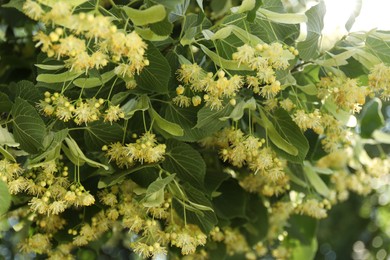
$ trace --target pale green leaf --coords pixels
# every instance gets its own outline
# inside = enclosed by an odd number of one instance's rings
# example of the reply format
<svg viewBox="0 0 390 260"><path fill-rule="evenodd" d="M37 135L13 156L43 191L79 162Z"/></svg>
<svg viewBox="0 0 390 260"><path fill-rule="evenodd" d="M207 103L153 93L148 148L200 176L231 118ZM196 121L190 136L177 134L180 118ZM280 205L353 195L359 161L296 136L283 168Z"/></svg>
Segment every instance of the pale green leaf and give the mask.
<svg viewBox="0 0 390 260"><path fill-rule="evenodd" d="M307 22L307 18L305 14L295 13L279 13L268 10L263 8L259 8L257 11L257 15L264 17L269 20L277 23L290 24L296 24L303 23Z"/></svg>
<svg viewBox="0 0 390 260"><path fill-rule="evenodd" d="M203 51L215 64L224 69L231 70L241 71L244 70L251 70L247 65L241 64L239 66L238 62L232 60L228 60L223 58L214 52L210 50L205 46L201 44L200 45L200 46Z"/></svg>
<svg viewBox="0 0 390 260"><path fill-rule="evenodd" d="M143 39L150 41L163 41L169 38L169 35L159 35L155 33L149 28L138 28L139 27L135 28L135 30Z"/></svg>
<svg viewBox="0 0 390 260"><path fill-rule="evenodd" d="M133 23L134 25L139 26L155 23L163 20L166 16L166 11L164 6L160 4L159 5L155 5L143 10L134 9L127 6L122 7L122 8Z"/></svg>
<svg viewBox="0 0 390 260"><path fill-rule="evenodd" d="M62 65L55 65L39 64L35 64L35 66L41 69L48 70L59 70L63 68L64 68L64 67L63 63Z"/></svg>
<svg viewBox="0 0 390 260"><path fill-rule="evenodd" d="M106 83L110 80L116 75L114 72L114 70L112 70L102 74L100 78L95 77L85 78L77 78L77 79L73 81L73 84L81 88L92 88L104 85Z"/></svg>
<svg viewBox="0 0 390 260"><path fill-rule="evenodd" d="M348 50L336 55L334 55L330 53L328 54L332 57L330 59L322 60L316 60L315 63L322 66L338 66L347 65L348 63L347 59L348 60L351 57L357 52L356 49L352 49Z"/></svg>
<svg viewBox="0 0 390 260"><path fill-rule="evenodd" d="M62 83L64 82L73 80L78 77L83 73L79 72L71 71L67 71L62 73L56 74L39 74L36 79L38 82L51 83Z"/></svg>
<svg viewBox="0 0 390 260"><path fill-rule="evenodd" d="M62 143L65 139L68 133L68 129L64 129L57 132L50 132L48 136L51 136L51 142L47 147L45 151L29 160L29 166L27 167L31 168L34 167L34 164L38 164L40 162L44 159L45 162L55 159L57 159L60 154L61 145Z"/></svg>
<svg viewBox="0 0 390 260"><path fill-rule="evenodd" d="M144 95L139 96L141 97L135 98L134 98L125 103L121 108L122 110L125 114L125 119L129 119L133 116L135 112L140 111L145 111L149 109L149 100L148 96Z"/></svg>
<svg viewBox="0 0 390 260"><path fill-rule="evenodd" d="M101 167L108 171L109 167L105 165L87 158L78 145L74 139L69 136L65 138L65 141L67 145L64 150L64 145L62 148L67 155L71 154L70 158L69 159L76 165L83 165L81 164L86 163L89 165L93 167Z"/></svg>
<svg viewBox="0 0 390 260"><path fill-rule="evenodd" d="M310 60L316 58L319 54L319 42L324 24L323 20L325 15L326 9L325 4L322 0L320 3L314 6L307 11L306 15L308 19L307 26L307 35L304 41L298 43L297 48L299 51L299 56L304 60Z"/></svg>
<svg viewBox="0 0 390 260"><path fill-rule="evenodd" d="M1 153L4 157L6 159L10 161L16 162L16 160L12 154L1 146L0 147L0 155Z"/></svg>
<svg viewBox="0 0 390 260"><path fill-rule="evenodd" d="M150 106L148 111L151 117L154 121L154 125L155 124L161 129L174 136L183 136L184 134L184 132L182 128L177 124L169 121L160 116L154 109Z"/></svg>
<svg viewBox="0 0 390 260"><path fill-rule="evenodd" d="M0 146L7 145L5 146L14 147L18 147L20 144L16 142L15 141L15 140L12 133L9 132L7 128L4 128L0 126Z"/></svg>

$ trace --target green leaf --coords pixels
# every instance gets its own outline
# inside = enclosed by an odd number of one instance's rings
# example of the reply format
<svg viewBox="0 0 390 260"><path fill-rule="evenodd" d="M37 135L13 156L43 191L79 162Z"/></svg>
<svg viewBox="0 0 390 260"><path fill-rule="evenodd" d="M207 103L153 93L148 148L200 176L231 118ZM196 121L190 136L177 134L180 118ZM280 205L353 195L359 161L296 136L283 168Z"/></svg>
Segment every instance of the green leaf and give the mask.
<svg viewBox="0 0 390 260"><path fill-rule="evenodd" d="M167 20L169 19L167 18L165 18L165 19L157 23L154 23L150 25L150 27L151 31L152 31L158 35L163 36L167 36L171 34L173 29L173 24Z"/></svg>
<svg viewBox="0 0 390 260"><path fill-rule="evenodd" d="M12 0L14 1L9 1L8 3L0 5L2 6L0 7L13 8L14 8L20 11L21 12L23 12L23 6L25 2L25 0Z"/></svg>
<svg viewBox="0 0 390 260"><path fill-rule="evenodd" d="M343 124L346 125L351 115L347 112L339 108L334 102L331 98L327 98L324 103L323 107L329 112L338 120Z"/></svg>
<svg viewBox="0 0 390 260"><path fill-rule="evenodd" d="M148 43L148 48L146 52L146 56L150 62L150 64L144 68L140 74L135 76L136 82L137 80L138 87L148 92L166 93L168 90L168 85L171 74L171 70L168 62L164 56L160 52L156 47L154 47L152 43Z"/></svg>
<svg viewBox="0 0 390 260"><path fill-rule="evenodd" d="M219 130L225 126L226 126L226 122L221 121L226 117L231 114L233 109L231 105L226 105L224 108L217 111L213 110L206 106L202 107L198 112L197 117L197 123L194 128L202 128L206 130L211 134Z"/></svg>
<svg viewBox="0 0 390 260"><path fill-rule="evenodd" d="M247 219L246 210L248 195L240 186L237 182L238 181L232 178L222 183L218 190L221 194L221 195L213 199L213 204L215 205L215 209L218 216L223 218L228 219L240 218ZM231 206L234 205L234 207Z"/></svg>
<svg viewBox="0 0 390 260"><path fill-rule="evenodd" d="M11 196L8 190L7 184L0 180L0 217L7 212L9 208L11 205Z"/></svg>
<svg viewBox="0 0 390 260"><path fill-rule="evenodd" d="M267 129L267 127L273 131L267 133L273 145L273 149L280 155L289 161L297 163L302 163L306 156L308 152L309 148L309 144L306 138L302 133L298 126L293 122L290 116L287 112L282 109L278 109L272 112L272 118L271 127L267 126L263 126ZM270 124L269 119L259 123L263 124ZM254 119L256 120L256 116ZM274 143L278 143L278 145Z"/></svg>
<svg viewBox="0 0 390 260"><path fill-rule="evenodd" d="M117 93L112 96L111 101L112 105L118 105L122 103L122 102L132 93L128 91L125 91Z"/></svg>
<svg viewBox="0 0 390 260"><path fill-rule="evenodd" d="M178 136L173 138L183 141L194 142L199 140L211 134L205 130L201 128L194 128L197 121L197 115L198 111L192 107L186 108L182 108L172 105L174 104L169 104L166 108L164 119L165 118L170 121L179 125L184 130L184 136Z"/></svg>
<svg viewBox="0 0 390 260"><path fill-rule="evenodd" d="M4 128L0 126L0 146L7 145L5 146L14 147L18 147L20 144L16 142L15 141L14 137L13 137L12 133L9 132L7 128Z"/></svg>
<svg viewBox="0 0 390 260"><path fill-rule="evenodd" d="M137 98L134 98L130 100L121 107L121 108L125 114L125 119L129 119L133 116L135 112L140 111L145 111L149 109L149 99L147 95L142 95Z"/></svg>
<svg viewBox="0 0 390 260"><path fill-rule="evenodd" d="M65 72L57 74L39 74L36 79L38 82L51 83L62 83L64 82L73 80L80 76L82 73L74 71L65 71Z"/></svg>
<svg viewBox="0 0 390 260"><path fill-rule="evenodd" d="M307 28L307 35L304 41L298 43L297 48L299 52L299 56L304 60L310 60L316 58L319 54L319 42L324 24L323 22L326 9L325 3L322 0L320 3L314 6L307 11L306 15L308 19Z"/></svg>
<svg viewBox="0 0 390 260"><path fill-rule="evenodd" d="M383 36L379 34L375 34L372 36L366 38L365 45L366 49L372 54L377 57L383 62L388 64L389 62L390 64L390 39L387 39L388 35Z"/></svg>
<svg viewBox="0 0 390 260"><path fill-rule="evenodd" d="M9 112L11 110L13 103L10 101L9 96L2 92L0 92L0 112Z"/></svg>
<svg viewBox="0 0 390 260"><path fill-rule="evenodd" d="M166 16L166 11L164 6L159 4L160 5L155 5L143 10L134 9L126 6L121 7L125 12L128 17L130 18L134 25L138 26L145 25L158 22L163 20Z"/></svg>
<svg viewBox="0 0 390 260"><path fill-rule="evenodd" d="M372 133L376 130L384 126L384 118L382 112L381 113L382 104L381 100L377 98L370 100L364 107L361 114L361 116L362 116L360 125L361 127L361 131L360 133L363 138L367 138L371 137Z"/></svg>
<svg viewBox="0 0 390 260"><path fill-rule="evenodd" d="M0 147L0 154L2 154L4 158L10 161L15 162L16 162L16 160L13 155L1 146Z"/></svg>
<svg viewBox="0 0 390 260"><path fill-rule="evenodd" d="M184 132L182 128L177 124L169 121L160 116L152 107L151 104L149 109L150 110L148 110L151 117L154 121L155 124L161 129L174 136L183 136L184 134Z"/></svg>
<svg viewBox="0 0 390 260"><path fill-rule="evenodd" d="M306 161L304 163L304 170L306 174L306 176L310 183L318 193L325 197L329 198L330 194L330 190L329 189L322 179L320 178L318 174L314 169L310 162Z"/></svg>
<svg viewBox="0 0 390 260"><path fill-rule="evenodd" d="M267 132L267 136L269 137L273 144L277 146L280 149L286 152L291 155L296 156L298 155L298 149L294 146L287 140L282 137L276 129L275 127L262 110L260 110L261 118L263 125Z"/></svg>
<svg viewBox="0 0 390 260"><path fill-rule="evenodd" d="M111 124L100 121L96 121L88 124L84 132L84 138L87 145L91 150L101 150L102 146L112 143L117 142L122 140L124 133L122 128L119 124L115 123Z"/></svg>
<svg viewBox="0 0 390 260"><path fill-rule="evenodd" d="M73 84L81 88L92 88L104 85L106 83L112 79L115 75L114 70L112 70L102 74L101 77L97 78L96 77L84 78L77 78L77 79L73 81Z"/></svg>
<svg viewBox="0 0 390 260"><path fill-rule="evenodd" d="M294 24L285 24L272 22L256 12L254 23L250 23L251 33L257 36L265 42L269 43L277 41L281 41L287 44L295 44L295 40L299 35L299 26ZM266 6L262 6L262 8L278 12L284 12L278 9L274 10Z"/></svg>
<svg viewBox="0 0 390 260"><path fill-rule="evenodd" d="M20 148L29 153L33 154L44 148L42 143L44 138L46 134L46 128L44 123L34 107L27 102L19 98L16 98L15 103L12 108L11 112L13 117L13 133L16 141L20 144Z"/></svg>
<svg viewBox="0 0 390 260"><path fill-rule="evenodd" d="M188 183L181 186L183 188L188 200L195 204L203 206L197 208L195 207L193 211L189 211L187 207L185 212L182 205L175 200L174 200L173 206L178 214L184 219L183 212L186 214L186 219L188 223L192 223L198 225L206 234L210 232L218 222L215 213L209 209L213 209L213 206L209 199L204 193L204 192L192 186ZM203 208L207 210L201 210L198 208Z"/></svg>
<svg viewBox="0 0 390 260"><path fill-rule="evenodd" d="M149 185L146 191L145 197L141 200L142 204L146 207L157 207L161 205L164 201L164 194L165 188L168 184L172 182L175 176L175 174L173 174L166 177L167 178L162 178L160 177Z"/></svg>
<svg viewBox="0 0 390 260"><path fill-rule="evenodd" d="M67 145L67 148L63 143L62 147L63 151L72 162L72 163L76 165L81 166L85 163L93 167L101 167L108 171L109 167L105 165L87 158L78 145L74 139L69 136L65 138L65 141Z"/></svg>
<svg viewBox="0 0 390 260"><path fill-rule="evenodd" d="M44 162L47 162L58 158L59 157L62 143L65 139L68 133L68 129L64 129L57 132L50 132L48 136L51 140L50 144L48 146L44 152L36 156L31 158L28 162L28 168L36 167L44 158Z"/></svg>
<svg viewBox="0 0 390 260"><path fill-rule="evenodd" d="M172 173L176 173L178 178L183 181L189 182L197 187L203 187L204 180L206 167L202 157L199 152L187 144L173 139L169 139L166 144L167 147L166 152L166 158L162 164L164 169Z"/></svg>
<svg viewBox="0 0 390 260"><path fill-rule="evenodd" d="M307 18L305 14L293 13L280 13L271 11L263 8L259 8L257 11L257 15L259 15L269 20L277 23L290 24L296 24L303 23L307 22Z"/></svg>
<svg viewBox="0 0 390 260"><path fill-rule="evenodd" d="M200 45L200 46L202 50L215 64L224 69L231 70L239 71L246 70L248 71L251 70L247 65L241 64L239 65L236 61L230 60L225 59L220 56L214 52L210 50L205 46L201 44Z"/></svg>
<svg viewBox="0 0 390 260"><path fill-rule="evenodd" d="M248 109L252 111L256 110L256 102L254 98L253 97L246 101L242 100L237 104L235 105L233 110L230 114L230 115L226 117L220 118L220 120L224 120L231 119L234 121L237 121L243 117L245 108L246 109Z"/></svg>
<svg viewBox="0 0 390 260"><path fill-rule="evenodd" d="M31 81L23 80L21 81L20 81L15 84L11 84L10 87L11 91L14 93L15 97L18 97L27 101L31 104L33 105L41 99L42 95L41 94Z"/></svg>
<svg viewBox="0 0 390 260"><path fill-rule="evenodd" d="M98 188L100 189L112 186L123 181L128 174L134 173L143 169L150 168L152 168L156 166L156 164L146 164L135 167L131 169L123 170L109 176L101 178L98 183Z"/></svg>
<svg viewBox="0 0 390 260"><path fill-rule="evenodd" d="M316 237L317 223L318 221L312 218L305 216L293 215L289 220L289 226L287 230L288 234L289 234L283 243L286 244L287 248L291 249L291 255L290 259L294 260L309 259L314 259L318 248L318 245Z"/></svg>

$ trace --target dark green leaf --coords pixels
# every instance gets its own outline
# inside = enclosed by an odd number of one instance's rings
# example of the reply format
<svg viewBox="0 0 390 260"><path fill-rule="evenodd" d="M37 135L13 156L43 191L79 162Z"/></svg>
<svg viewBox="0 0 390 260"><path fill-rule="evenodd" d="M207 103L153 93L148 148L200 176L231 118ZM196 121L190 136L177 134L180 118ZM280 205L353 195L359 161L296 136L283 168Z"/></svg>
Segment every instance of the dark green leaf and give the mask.
<svg viewBox="0 0 390 260"><path fill-rule="evenodd" d="M184 135L179 137L173 137L178 140L192 142L197 141L209 135L209 133L205 130L197 128L194 128L195 124L197 120L197 110L192 107L188 108L181 108L170 104L166 109L165 114L165 118L170 121L175 123L181 126L184 131Z"/></svg>
<svg viewBox="0 0 390 260"><path fill-rule="evenodd" d="M32 82L24 80L23 80L21 81L20 81L15 84L11 84L10 87L11 90L14 94L15 98L18 97L27 101L34 106L36 102L38 102L42 97L42 96L38 90L34 85Z"/></svg>
<svg viewBox="0 0 390 260"><path fill-rule="evenodd" d="M139 88L148 92L166 93L168 89L168 84L171 74L170 66L167 60L153 44L149 43L148 48L146 54L147 57L150 62L151 63L142 70L141 74L135 77Z"/></svg>
<svg viewBox="0 0 390 260"><path fill-rule="evenodd" d="M197 119L197 123L194 128L201 128L207 131L211 134L219 130L225 126L227 125L227 123L219 119L222 119L226 117L232 113L233 107L230 105L226 105L223 109L216 111L217 110L212 110L208 107L205 106L201 108L198 112Z"/></svg>
<svg viewBox="0 0 390 260"><path fill-rule="evenodd" d="M222 194L213 199L213 203L215 207L216 212L220 217L228 219L239 218L246 218L246 205L248 197L248 193L243 190L240 186L235 179L229 179L221 184L218 190Z"/></svg>
<svg viewBox="0 0 390 260"><path fill-rule="evenodd" d="M164 20L157 23L154 23L150 25L150 29L155 33L158 35L162 36L166 35L170 35L171 34L173 29L173 24L167 20L169 19L167 18L164 19Z"/></svg>
<svg viewBox="0 0 390 260"><path fill-rule="evenodd" d="M13 124L13 129L14 136L16 141L20 143L20 148L31 154L37 153L39 150L44 148L42 143L44 138L46 134L46 128L44 122L36 111L34 107L27 102L19 98L16 98L15 103L12 108Z"/></svg>
<svg viewBox="0 0 390 260"><path fill-rule="evenodd" d="M318 249L318 245L316 237L317 223L318 221L312 218L305 216L294 215L290 218L289 223L290 224L286 231L288 232L288 236L284 242L288 248L292 248L292 254L291 259L295 260L308 259L313 259Z"/></svg>
<svg viewBox="0 0 390 260"><path fill-rule="evenodd" d="M9 96L2 92L0 92L0 112L9 112L11 110L12 106L13 103L10 101Z"/></svg>
<svg viewBox="0 0 390 260"><path fill-rule="evenodd" d="M186 210L185 212L187 221L197 225L201 228L203 232L208 233L210 232L212 228L216 225L218 221L214 212L209 210L191 212L193 211ZM187 196L188 200L200 205L203 205L204 207L213 208L213 206L210 201L203 192L195 188L188 183L185 183L182 187L184 191ZM174 199L174 203L173 205L179 215L183 218L183 212L184 210L182 204L178 203Z"/></svg>
<svg viewBox="0 0 390 260"><path fill-rule="evenodd" d="M360 125L361 127L361 135L363 138L367 138L371 137L372 133L376 130L384 126L384 119L383 115L381 111L382 106L382 102L378 98L374 98L365 105L362 112L362 116Z"/></svg>
<svg viewBox="0 0 390 260"><path fill-rule="evenodd" d="M202 157L197 150L196 150L189 145L185 143L171 139L169 139L166 144L167 146L166 154L166 158L163 162L163 168L172 173L176 173L178 178L182 180L190 183L198 187L204 188L203 187L205 172L206 167Z"/></svg>
<svg viewBox="0 0 390 260"><path fill-rule="evenodd" d="M90 148L94 150L101 150L102 146L105 145L116 142L121 141L123 137L123 129L119 124L115 123L111 124L100 121L89 123L85 130L84 135L85 141Z"/></svg>

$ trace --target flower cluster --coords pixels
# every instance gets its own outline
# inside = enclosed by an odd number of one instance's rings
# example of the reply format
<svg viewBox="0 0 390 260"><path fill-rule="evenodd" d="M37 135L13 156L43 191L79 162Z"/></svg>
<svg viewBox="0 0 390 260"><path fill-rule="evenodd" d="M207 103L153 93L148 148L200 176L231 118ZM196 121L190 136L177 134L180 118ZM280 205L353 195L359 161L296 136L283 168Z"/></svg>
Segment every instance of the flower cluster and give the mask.
<svg viewBox="0 0 390 260"><path fill-rule="evenodd" d="M389 100L390 98L390 67L385 65L384 63L380 63L374 66L373 66L368 76L368 80L369 80L368 84L369 86L373 92L380 93L382 98L385 100Z"/></svg>
<svg viewBox="0 0 390 260"><path fill-rule="evenodd" d="M124 167L128 168L132 166L137 162L144 163L155 163L163 160L166 148L166 144L160 144L157 142L155 134L149 132L145 132L141 137L137 139L135 143L131 143L124 145L120 143L115 143L110 145L109 147L105 146L103 148L104 151L107 151L107 155L111 161L115 161L119 167Z"/></svg>
<svg viewBox="0 0 390 260"><path fill-rule="evenodd" d="M240 129L230 128L224 128L224 129L214 134L213 137L207 138L201 142L205 145L211 147L216 145L219 149L219 154L221 159L228 162L232 165L239 168L243 167L245 164L255 174L261 175L265 182L275 182L285 177L285 174L283 170L285 162L277 157L275 153L271 148L267 147L264 148L265 139L261 139L253 135L245 135ZM263 185L260 184L263 180L257 182L259 187ZM247 187L251 190L254 188Z"/></svg>
<svg viewBox="0 0 390 260"><path fill-rule="evenodd" d="M348 132L347 128L339 121L333 116L327 113L321 113L318 109L314 109L313 112L308 113L301 109L296 109L292 117L293 120L303 132L308 129L312 129L316 133L321 136L321 142L325 151L329 152L333 152L337 150L342 148L350 143Z"/></svg>
<svg viewBox="0 0 390 260"><path fill-rule="evenodd" d="M10 193L15 195L24 192L29 195L33 196L29 202L30 210L43 215L57 215L63 212L68 208L73 207L89 206L95 203L95 198L79 183L71 183L68 179L68 167L54 161L43 163L41 166L30 171L23 171L16 163L10 163L8 160L4 159L0 161L0 169L5 171L1 171L0 175L5 182L7 183Z"/></svg>
<svg viewBox="0 0 390 260"><path fill-rule="evenodd" d="M254 47L247 44L237 48L237 52L233 53L233 60L237 61L239 65L244 64L256 72L256 76L246 76L246 82L252 89L254 93L259 94L265 98L269 99L274 97L281 89L281 83L276 78L276 70L283 70L289 68L289 61L295 58L298 52L294 47L285 48L279 43L274 43L270 44L259 44Z"/></svg>
<svg viewBox="0 0 390 260"><path fill-rule="evenodd" d="M215 75L211 72L205 73L198 64L194 63L195 64L182 64L180 69L178 69L178 80L182 82L185 85L180 85L176 90L177 96L172 101L177 105L183 107L187 107L191 105L191 102L195 107L201 103L202 99L199 95L195 95L191 98L185 95L190 92L195 93L200 92L204 92L203 99L207 105L212 109L219 109L223 107L223 100L226 98L233 100L237 93L242 87L244 83L242 77L238 75L234 75L228 78L223 70L219 70Z"/></svg>
<svg viewBox="0 0 390 260"><path fill-rule="evenodd" d="M85 124L102 119L106 122L112 123L124 118L124 113L118 105L109 104L107 108L103 111L102 110L106 101L100 97L100 99L92 98L84 100L80 99L73 101L64 95L57 92L53 94L49 92L45 92L45 98L39 102L38 107L43 114L47 116L54 116L58 119L65 122L72 120L78 125Z"/></svg>
<svg viewBox="0 0 390 260"><path fill-rule="evenodd" d="M115 74L125 79L125 81L131 80L135 74L139 74L142 70L150 62L144 57L147 45L135 31L127 33L125 28L119 30L113 23L111 17L101 15L97 9L93 12L88 13L75 11L77 6L71 5L77 2L61 1L54 2L27 0L23 6L23 10L28 17L44 23L53 30L39 31L34 37L37 47L41 47L42 52L46 53L49 57L53 57L64 60L66 66L70 71L83 72L87 73L91 69L102 69L112 62L116 66L114 70Z"/></svg>
<svg viewBox="0 0 390 260"><path fill-rule="evenodd" d="M330 98L334 102L342 109L353 112L360 112L362 106L365 102L365 97L371 93L366 87L359 86L357 79L351 79L346 77L336 76L330 76L328 77L323 77L318 84L318 97L323 100Z"/></svg>

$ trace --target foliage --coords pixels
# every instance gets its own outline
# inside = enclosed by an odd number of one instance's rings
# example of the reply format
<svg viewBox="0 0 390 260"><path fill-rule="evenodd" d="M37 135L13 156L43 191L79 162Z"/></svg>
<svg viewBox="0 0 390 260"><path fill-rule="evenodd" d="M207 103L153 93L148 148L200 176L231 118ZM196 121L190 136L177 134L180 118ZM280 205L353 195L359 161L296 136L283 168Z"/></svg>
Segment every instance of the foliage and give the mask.
<svg viewBox="0 0 390 260"><path fill-rule="evenodd" d="M328 50L321 49L323 19L327 7L321 1L303 13L288 13L281 1L262 0L222 1L183 0L161 1L12 0L1 8L13 11L25 21L24 34L15 42L15 35L4 35L2 45L28 49L24 53L31 63L8 59L6 52L1 51L0 76L3 83L0 89L1 126L0 131L0 214L13 222L0 228L17 235L14 253L49 258L77 257L90 259L104 253L119 258L115 248L124 248L124 252L146 258L168 255L169 259L270 259L313 259L318 249L317 220L326 218L331 207L347 200L351 192L366 196L379 187L390 174L390 162L386 154L389 138L382 113L382 100L390 99L389 33L381 31L349 34ZM19 26L4 18L3 23L15 29ZM22 66L26 74L16 74ZM36 52L30 52L35 41ZM299 24L306 23L306 32Z"/></svg>

